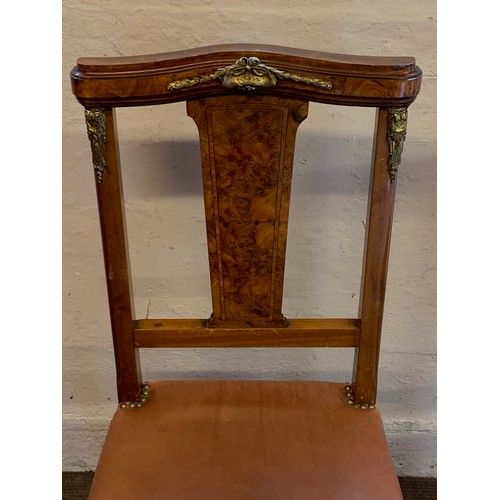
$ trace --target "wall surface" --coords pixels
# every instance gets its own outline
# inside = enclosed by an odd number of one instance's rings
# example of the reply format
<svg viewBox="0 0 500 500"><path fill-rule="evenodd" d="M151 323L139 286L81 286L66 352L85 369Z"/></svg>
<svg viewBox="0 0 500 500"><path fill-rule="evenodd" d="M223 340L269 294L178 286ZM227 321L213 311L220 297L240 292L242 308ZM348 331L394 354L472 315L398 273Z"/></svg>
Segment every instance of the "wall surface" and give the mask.
<svg viewBox="0 0 500 500"><path fill-rule="evenodd" d="M71 94L69 73L79 56L114 56L169 51L219 43L244 42L272 44L333 52L369 55L414 55L425 76L420 96L410 108L408 132L398 183L380 366L379 403L398 475L436 476L436 266L436 11L432 0L371 1L319 0L306 4L297 0L215 1L64 0L63 11L63 362L63 470L94 469L109 421L116 407L114 367L90 149L86 135L83 110ZM136 310L137 317L205 317L211 313L197 129L182 104L117 110ZM357 312L374 115L371 109L335 107L311 103L308 119L300 126L296 147L285 282L284 312L287 317L355 316ZM351 350L297 349L202 350L192 349L141 353L145 380L165 378L242 378L350 380L353 356Z"/></svg>

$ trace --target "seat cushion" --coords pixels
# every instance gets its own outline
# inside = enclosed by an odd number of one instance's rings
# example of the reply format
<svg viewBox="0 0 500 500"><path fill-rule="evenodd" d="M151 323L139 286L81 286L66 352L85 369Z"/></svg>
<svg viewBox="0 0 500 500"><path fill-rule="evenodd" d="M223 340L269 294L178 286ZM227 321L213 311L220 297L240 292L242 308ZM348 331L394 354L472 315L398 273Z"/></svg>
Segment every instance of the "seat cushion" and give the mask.
<svg viewBox="0 0 500 500"><path fill-rule="evenodd" d="M91 500L202 499L254 500L259 499L342 499L403 499L387 445L379 411L375 409L355 409L344 401L343 384L324 382L296 381L166 381L151 383L149 401L142 408L117 410L109 429L95 475L90 496Z"/></svg>

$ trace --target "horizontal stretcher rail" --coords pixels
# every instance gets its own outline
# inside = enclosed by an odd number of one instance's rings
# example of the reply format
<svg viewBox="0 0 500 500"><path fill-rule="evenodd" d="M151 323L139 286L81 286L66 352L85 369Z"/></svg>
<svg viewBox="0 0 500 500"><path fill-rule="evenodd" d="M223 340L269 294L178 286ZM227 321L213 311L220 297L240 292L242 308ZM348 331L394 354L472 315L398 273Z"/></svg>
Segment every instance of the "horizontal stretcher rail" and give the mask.
<svg viewBox="0 0 500 500"><path fill-rule="evenodd" d="M289 326L281 328L266 327L248 328L233 328L227 327L207 328L205 319L144 319L136 320L134 326L134 339L136 347L145 348L218 347L357 347L359 343L360 328L358 319L335 319L314 318L310 319L288 319Z"/></svg>

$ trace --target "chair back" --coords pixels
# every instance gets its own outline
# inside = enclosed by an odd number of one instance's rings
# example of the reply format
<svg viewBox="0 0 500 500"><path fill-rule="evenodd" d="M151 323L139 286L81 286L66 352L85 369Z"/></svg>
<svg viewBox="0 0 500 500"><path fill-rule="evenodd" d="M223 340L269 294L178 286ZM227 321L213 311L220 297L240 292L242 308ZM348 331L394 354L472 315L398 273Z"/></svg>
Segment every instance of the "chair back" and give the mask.
<svg viewBox="0 0 500 500"><path fill-rule="evenodd" d="M368 57L341 55L262 45L244 44L215 46L176 52L133 57L80 58L71 74L73 92L85 109L96 183L116 365L119 402L126 406L140 401L142 386L138 349L152 347L350 347L355 349L351 403L362 406L375 404L380 343L396 179L406 133L407 109L420 90L421 72L412 57ZM187 112L199 129L213 313L208 319L161 319L135 318L133 313L124 206L115 113L117 107L165 104L187 100ZM309 101L332 105L377 107L359 312L356 318L285 318L282 312L285 257L295 139L299 124L307 118Z"/></svg>

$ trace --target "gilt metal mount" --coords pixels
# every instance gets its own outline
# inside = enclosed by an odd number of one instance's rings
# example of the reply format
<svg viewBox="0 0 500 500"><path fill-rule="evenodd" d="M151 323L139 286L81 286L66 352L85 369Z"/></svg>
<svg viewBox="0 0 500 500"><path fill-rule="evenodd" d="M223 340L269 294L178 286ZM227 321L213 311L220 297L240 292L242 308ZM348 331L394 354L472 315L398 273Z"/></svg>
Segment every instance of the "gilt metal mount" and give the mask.
<svg viewBox="0 0 500 500"><path fill-rule="evenodd" d="M388 159L388 169L391 183L394 181L396 173L401 162L402 152L407 130L408 108L389 108L388 133L388 137L389 151L390 155Z"/></svg>
<svg viewBox="0 0 500 500"><path fill-rule="evenodd" d="M85 109L85 114L88 137L91 143L92 155L95 178L98 183L101 183L103 173L106 165L105 156L106 133L104 108L96 108L92 109Z"/></svg>
<svg viewBox="0 0 500 500"><path fill-rule="evenodd" d="M258 88L266 88L275 87L278 80L283 79L314 86L328 90L332 90L332 84L330 81L286 72L266 65L260 62L259 58L251 56L252 57L242 57L233 64L224 68L222 68L211 74L175 81L168 85L167 89L171 91L206 83L215 80L221 80L223 87L249 91L255 90Z"/></svg>

